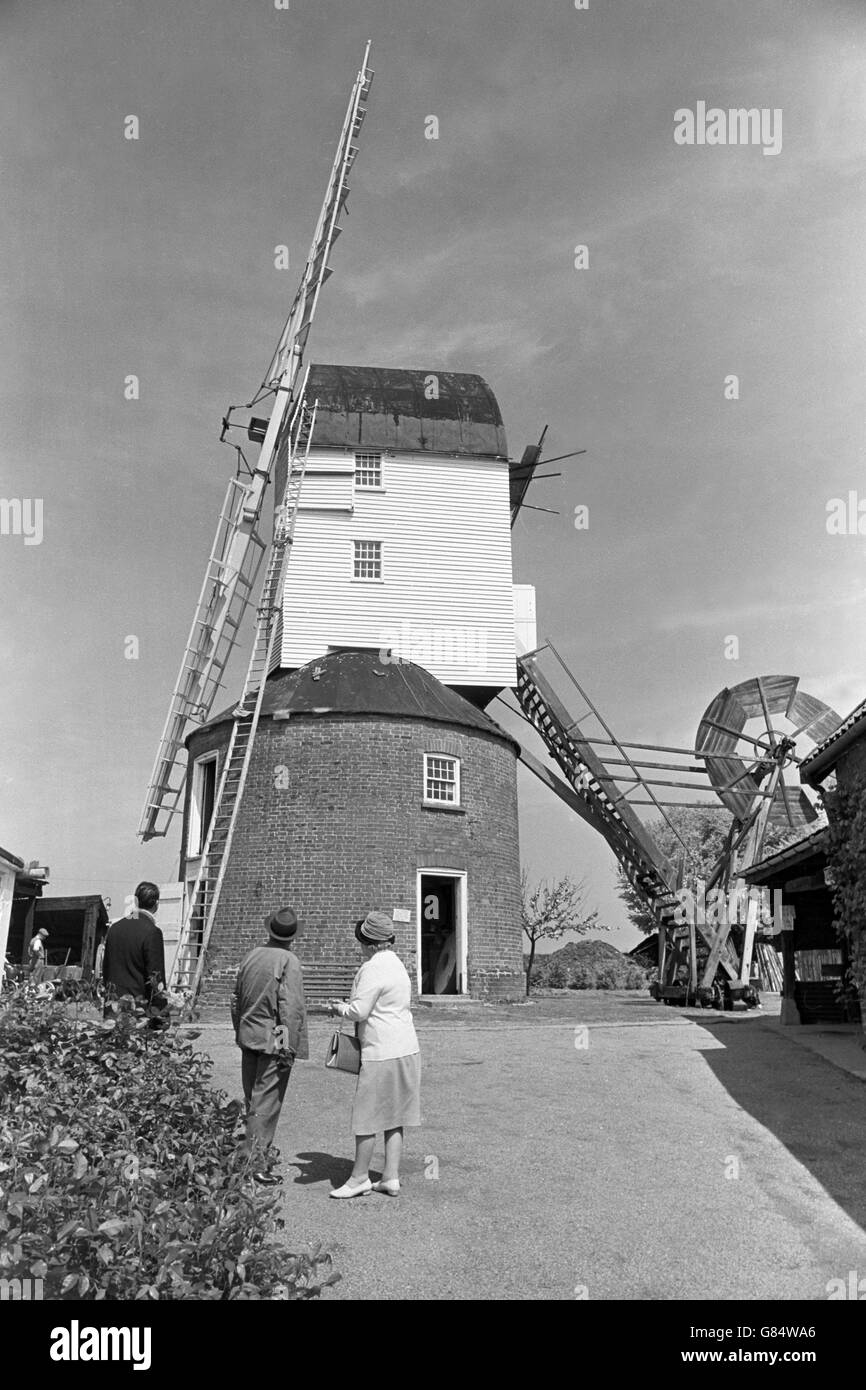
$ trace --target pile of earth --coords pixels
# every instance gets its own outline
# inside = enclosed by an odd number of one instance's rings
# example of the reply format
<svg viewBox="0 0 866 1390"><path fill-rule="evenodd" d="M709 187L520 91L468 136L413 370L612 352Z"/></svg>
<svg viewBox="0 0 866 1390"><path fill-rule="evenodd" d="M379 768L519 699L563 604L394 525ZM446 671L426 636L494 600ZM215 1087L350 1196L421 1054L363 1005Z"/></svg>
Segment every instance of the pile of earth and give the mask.
<svg viewBox="0 0 866 1390"><path fill-rule="evenodd" d="M597 939L569 943L555 951L537 956L533 967L531 984L535 988L610 989L643 989L647 987L648 975L635 961L606 942Z"/></svg>

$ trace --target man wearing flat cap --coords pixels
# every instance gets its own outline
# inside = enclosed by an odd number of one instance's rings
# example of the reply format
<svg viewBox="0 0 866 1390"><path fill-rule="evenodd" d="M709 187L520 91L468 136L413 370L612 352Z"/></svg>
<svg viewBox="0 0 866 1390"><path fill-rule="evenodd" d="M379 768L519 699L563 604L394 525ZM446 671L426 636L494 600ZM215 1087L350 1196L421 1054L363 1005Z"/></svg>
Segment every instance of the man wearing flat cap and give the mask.
<svg viewBox="0 0 866 1390"><path fill-rule="evenodd" d="M263 1150L272 1145L294 1059L308 1059L306 1015L301 967L290 946L300 924L291 907L266 916L267 942L249 952L240 966L231 1000L231 1015L237 1042L242 1052L242 1084L247 1107L246 1142L260 1144ZM255 1173L258 1182L271 1183L282 1180L263 1172Z"/></svg>

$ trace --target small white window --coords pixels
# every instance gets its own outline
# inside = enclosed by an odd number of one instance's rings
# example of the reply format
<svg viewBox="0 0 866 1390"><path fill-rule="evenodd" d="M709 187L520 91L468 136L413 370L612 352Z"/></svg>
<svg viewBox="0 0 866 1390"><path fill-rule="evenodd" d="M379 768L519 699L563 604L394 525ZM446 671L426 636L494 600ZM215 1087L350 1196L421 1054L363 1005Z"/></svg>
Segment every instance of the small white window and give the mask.
<svg viewBox="0 0 866 1390"><path fill-rule="evenodd" d="M378 541L354 541L354 568L353 572L355 580L382 580L382 543Z"/></svg>
<svg viewBox="0 0 866 1390"><path fill-rule="evenodd" d="M360 488L382 488L382 457L380 453L361 452L355 454L355 485Z"/></svg>
<svg viewBox="0 0 866 1390"><path fill-rule="evenodd" d="M187 857L194 857L201 854L213 813L216 790L217 754L213 753L196 760L193 767L193 772L187 843Z"/></svg>
<svg viewBox="0 0 866 1390"><path fill-rule="evenodd" d="M437 754L424 754L424 801L442 805L460 806L460 764L458 759Z"/></svg>

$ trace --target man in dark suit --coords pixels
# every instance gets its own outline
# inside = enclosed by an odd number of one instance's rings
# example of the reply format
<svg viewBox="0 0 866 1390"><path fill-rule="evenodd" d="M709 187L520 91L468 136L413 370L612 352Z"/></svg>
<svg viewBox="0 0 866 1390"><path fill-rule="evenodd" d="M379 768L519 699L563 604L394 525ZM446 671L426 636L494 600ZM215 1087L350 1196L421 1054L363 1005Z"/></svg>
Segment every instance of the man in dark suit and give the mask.
<svg viewBox="0 0 866 1390"><path fill-rule="evenodd" d="M239 969L231 1001L231 1015L238 1045L242 1051L242 1085L247 1106L246 1143L262 1145L263 1150L272 1145L294 1059L309 1057L302 973L298 960L290 948L299 924L291 907L265 917L269 940L248 953ZM260 1171L255 1174L256 1180L267 1185L281 1181L279 1177Z"/></svg>
<svg viewBox="0 0 866 1390"><path fill-rule="evenodd" d="M130 914L111 924L105 942L103 961L103 978L107 994L117 997L131 996L137 1001L152 1006L159 1005L165 985L164 939L155 919L159 903L159 888L154 884L144 880L135 890L135 905Z"/></svg>

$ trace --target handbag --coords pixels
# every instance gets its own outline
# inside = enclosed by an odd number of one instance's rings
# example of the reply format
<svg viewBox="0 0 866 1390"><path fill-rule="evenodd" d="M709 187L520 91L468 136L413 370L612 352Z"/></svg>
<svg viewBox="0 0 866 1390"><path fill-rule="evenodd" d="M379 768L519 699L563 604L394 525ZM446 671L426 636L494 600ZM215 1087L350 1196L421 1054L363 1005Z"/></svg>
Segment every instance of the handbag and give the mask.
<svg viewBox="0 0 866 1390"><path fill-rule="evenodd" d="M359 1074L361 1065L361 1046L357 1036L357 1028L351 1034L337 1028L331 1037L325 1064L326 1068L338 1070L352 1074Z"/></svg>

